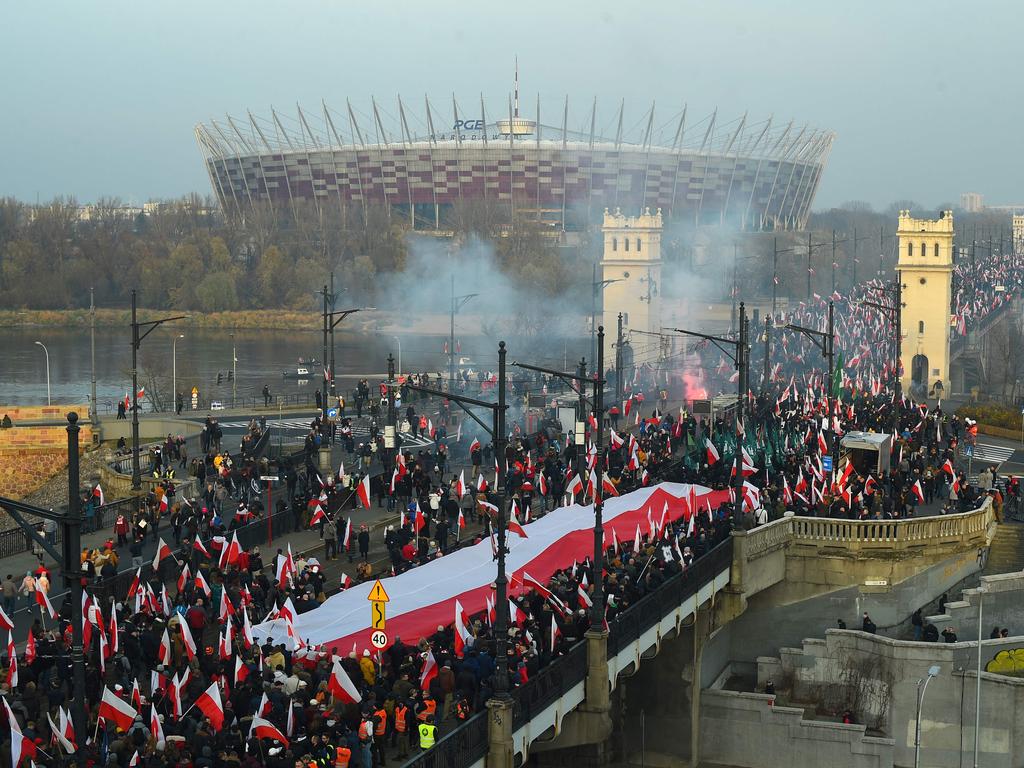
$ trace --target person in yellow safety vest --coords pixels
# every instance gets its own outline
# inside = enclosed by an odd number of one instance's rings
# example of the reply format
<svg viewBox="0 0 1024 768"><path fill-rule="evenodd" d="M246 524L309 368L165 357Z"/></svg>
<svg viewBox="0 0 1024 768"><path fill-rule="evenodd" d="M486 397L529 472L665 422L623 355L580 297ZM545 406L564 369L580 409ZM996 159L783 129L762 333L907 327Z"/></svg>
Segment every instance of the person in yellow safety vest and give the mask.
<svg viewBox="0 0 1024 768"><path fill-rule="evenodd" d="M346 746L339 746L336 750L335 768L348 768L351 757L351 750Z"/></svg>
<svg viewBox="0 0 1024 768"><path fill-rule="evenodd" d="M433 725L433 717L428 715L425 722L421 723L418 727L420 746L421 750L428 750L434 746L436 739L436 726Z"/></svg>
<svg viewBox="0 0 1024 768"><path fill-rule="evenodd" d="M408 715L409 708L405 703L396 704L394 712L395 723L395 727L393 740L397 740L397 745L400 751L399 758L408 756L408 738L407 736L408 728L406 719Z"/></svg>

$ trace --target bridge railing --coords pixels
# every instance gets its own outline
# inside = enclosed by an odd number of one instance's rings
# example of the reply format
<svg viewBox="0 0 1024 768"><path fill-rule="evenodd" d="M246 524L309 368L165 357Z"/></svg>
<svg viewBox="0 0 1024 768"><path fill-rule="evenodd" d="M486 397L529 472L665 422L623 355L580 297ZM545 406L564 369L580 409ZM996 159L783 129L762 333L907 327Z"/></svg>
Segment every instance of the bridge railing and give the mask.
<svg viewBox="0 0 1024 768"><path fill-rule="evenodd" d="M786 517L737 535L743 538L743 556L748 562L787 545L829 546L853 550L871 549L873 553L886 549L894 551L936 544L972 544L984 542L995 519L990 499L986 498L979 508L965 513L896 520L868 520L864 521L813 517Z"/></svg>
<svg viewBox="0 0 1024 768"><path fill-rule="evenodd" d="M648 594L618 616L610 625L607 653L609 657L616 655L625 647L638 639L651 627L694 595L720 572L728 568L733 558L733 542L731 537L694 562L689 568L667 580L662 586Z"/></svg>

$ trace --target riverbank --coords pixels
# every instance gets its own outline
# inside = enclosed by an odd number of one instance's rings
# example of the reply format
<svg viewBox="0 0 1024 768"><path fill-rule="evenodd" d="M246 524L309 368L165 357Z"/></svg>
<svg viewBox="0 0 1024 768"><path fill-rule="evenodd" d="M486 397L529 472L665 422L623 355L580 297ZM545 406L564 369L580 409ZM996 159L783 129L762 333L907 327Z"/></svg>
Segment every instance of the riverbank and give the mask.
<svg viewBox="0 0 1024 768"><path fill-rule="evenodd" d="M140 309L136 312L140 323L182 314L187 317L175 322L176 327L212 330L322 331L323 315L314 311L303 312L286 310L252 310L211 313ZM390 334L414 334L426 336L448 336L450 319L447 312L425 312L407 306L400 311L384 310L365 310L347 317L338 329L338 333L351 332ZM0 310L0 328L22 328L41 327L89 329L92 315L88 309L69 310ZM459 334L475 335L499 327L514 327L523 332L521 318L503 317L459 312ZM96 309L96 328L127 328L131 321L130 309ZM570 325L583 325L583 317Z"/></svg>
<svg viewBox="0 0 1024 768"><path fill-rule="evenodd" d="M283 310L252 310L215 313L189 312L179 323L192 328L274 330L316 330L322 327L322 316L312 312L299 312ZM87 309L70 310L10 310L0 311L0 327L23 327L27 326L89 328L91 321L91 312ZM122 328L131 323L131 310L109 309L97 309L95 313L96 327L101 328L117 327ZM140 308L137 313L139 322L143 322L180 314L172 310L152 310ZM374 326L373 318L369 318L365 323L352 325Z"/></svg>

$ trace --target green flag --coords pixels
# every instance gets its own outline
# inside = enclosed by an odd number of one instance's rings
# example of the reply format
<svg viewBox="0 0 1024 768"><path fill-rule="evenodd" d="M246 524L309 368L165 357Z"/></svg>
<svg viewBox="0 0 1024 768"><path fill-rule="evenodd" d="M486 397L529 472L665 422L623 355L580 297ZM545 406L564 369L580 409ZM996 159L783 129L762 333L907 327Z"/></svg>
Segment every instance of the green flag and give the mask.
<svg viewBox="0 0 1024 768"><path fill-rule="evenodd" d="M839 395L841 389L843 364L844 365L842 352L839 352L836 358L836 364L832 373L831 396L835 397Z"/></svg>

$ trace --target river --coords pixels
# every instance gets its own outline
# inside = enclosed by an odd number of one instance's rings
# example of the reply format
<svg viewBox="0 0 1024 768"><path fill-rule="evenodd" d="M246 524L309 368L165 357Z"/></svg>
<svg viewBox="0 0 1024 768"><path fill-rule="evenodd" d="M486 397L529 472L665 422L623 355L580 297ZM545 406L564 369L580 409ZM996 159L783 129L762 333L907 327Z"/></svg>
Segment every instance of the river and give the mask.
<svg viewBox="0 0 1024 768"><path fill-rule="evenodd" d="M240 400L258 395L266 384L274 395L313 396L318 378L306 381L283 378L284 370L294 371L300 357L323 357L321 332L245 330L229 331L158 327L142 342L139 355L139 386L151 385L150 372L157 371L157 384L166 397L170 393L175 357L178 390L187 393L197 386L203 399L217 399L230 406L233 387L226 374L232 369L232 348L237 356L237 395ZM50 396L53 403L86 403L91 391L90 329L41 326L0 327L0 405L45 404L47 396L46 355L37 342L44 344L49 355ZM335 331L335 358L340 388L347 392L355 375L381 375L387 370L387 354L400 355L403 371L442 371L447 364L444 337L406 334L343 333ZM95 330L96 385L100 414L113 407L131 388L131 329L105 327ZM549 357L541 357L537 343L523 344L517 352L510 342L509 363L516 354L537 364L561 366L564 359L573 360L586 353L587 341L544 340ZM496 368L496 342L485 337L461 337L459 354L473 358L485 371ZM176 341L176 354L172 355L173 338L179 333L185 336ZM315 377L323 374L321 367L310 368Z"/></svg>

